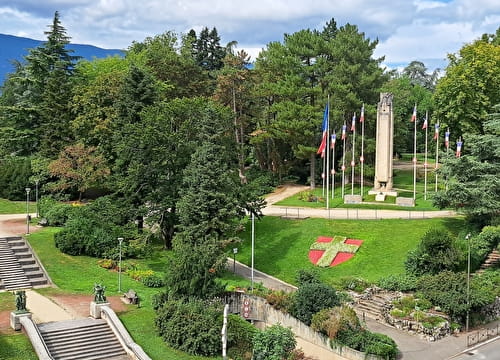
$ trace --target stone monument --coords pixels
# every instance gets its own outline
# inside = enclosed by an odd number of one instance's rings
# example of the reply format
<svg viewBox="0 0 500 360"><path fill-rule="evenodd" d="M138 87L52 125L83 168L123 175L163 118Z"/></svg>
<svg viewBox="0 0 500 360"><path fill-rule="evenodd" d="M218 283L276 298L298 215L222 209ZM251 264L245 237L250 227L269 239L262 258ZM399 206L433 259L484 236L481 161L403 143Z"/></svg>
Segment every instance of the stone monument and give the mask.
<svg viewBox="0 0 500 360"><path fill-rule="evenodd" d="M101 309L103 306L107 306L111 305L107 301L106 297L104 294L106 287L101 284L95 283L94 286L93 292L94 296L94 300L90 304L90 316L96 319L100 319L101 317Z"/></svg>
<svg viewBox="0 0 500 360"><path fill-rule="evenodd" d="M392 101L393 97L392 93L381 93L377 109L376 151L375 164L375 172L374 187L368 194L376 194L376 201L383 201L387 195L392 196L397 196L397 192L392 189L393 183L393 141L394 127Z"/></svg>
<svg viewBox="0 0 500 360"><path fill-rule="evenodd" d="M26 317L31 318L31 313L27 310L26 305L26 293L23 289L19 291L14 291L15 298L16 310L10 313L10 324L13 329L17 331L20 331L22 327L21 322L21 318Z"/></svg>

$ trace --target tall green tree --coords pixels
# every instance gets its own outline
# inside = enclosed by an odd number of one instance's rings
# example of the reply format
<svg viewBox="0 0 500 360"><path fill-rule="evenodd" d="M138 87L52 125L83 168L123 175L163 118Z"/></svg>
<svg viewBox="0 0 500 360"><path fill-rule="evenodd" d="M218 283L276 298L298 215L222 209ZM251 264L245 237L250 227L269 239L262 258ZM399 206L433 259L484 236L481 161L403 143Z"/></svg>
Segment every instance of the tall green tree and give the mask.
<svg viewBox="0 0 500 360"><path fill-rule="evenodd" d="M457 138L465 133L480 134L484 133L483 124L494 105L500 103L500 56L500 47L498 38L500 31L500 27L495 35L485 35L480 39L465 45L455 54L450 54L448 58L450 62L446 69L445 76L439 80L434 96L435 110L442 126L449 127L453 138Z"/></svg>

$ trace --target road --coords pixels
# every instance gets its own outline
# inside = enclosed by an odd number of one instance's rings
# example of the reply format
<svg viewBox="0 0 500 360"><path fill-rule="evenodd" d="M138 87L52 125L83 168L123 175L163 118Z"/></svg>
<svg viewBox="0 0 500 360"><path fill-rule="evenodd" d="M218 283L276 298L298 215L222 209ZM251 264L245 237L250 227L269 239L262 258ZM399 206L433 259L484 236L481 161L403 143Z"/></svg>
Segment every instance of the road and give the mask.
<svg viewBox="0 0 500 360"><path fill-rule="evenodd" d="M453 360L496 360L500 359L500 336L497 337L491 340L490 342L484 343L477 347L469 349L465 352L458 356L453 357Z"/></svg>

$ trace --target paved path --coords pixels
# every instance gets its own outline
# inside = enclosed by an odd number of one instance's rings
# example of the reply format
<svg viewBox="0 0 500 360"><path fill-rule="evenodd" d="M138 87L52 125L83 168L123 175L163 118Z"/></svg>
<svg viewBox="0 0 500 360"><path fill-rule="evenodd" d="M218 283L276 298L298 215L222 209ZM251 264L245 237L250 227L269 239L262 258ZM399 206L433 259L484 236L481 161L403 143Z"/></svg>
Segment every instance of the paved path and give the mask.
<svg viewBox="0 0 500 360"><path fill-rule="evenodd" d="M26 304L28 309L32 314L34 320L38 323L43 323L47 322L56 321L70 320L75 318L74 316L54 302L47 298L32 290L28 290L26 293Z"/></svg>
<svg viewBox="0 0 500 360"><path fill-rule="evenodd" d="M333 219L420 219L442 217L451 217L458 216L456 212L448 210L433 211L407 210L373 209L333 208L334 209L317 208L293 207L273 205L277 202L302 191L309 190L308 186L289 184L278 187L276 191L266 197L267 206L262 211L263 215L274 216L284 216L294 218L302 218L309 217Z"/></svg>

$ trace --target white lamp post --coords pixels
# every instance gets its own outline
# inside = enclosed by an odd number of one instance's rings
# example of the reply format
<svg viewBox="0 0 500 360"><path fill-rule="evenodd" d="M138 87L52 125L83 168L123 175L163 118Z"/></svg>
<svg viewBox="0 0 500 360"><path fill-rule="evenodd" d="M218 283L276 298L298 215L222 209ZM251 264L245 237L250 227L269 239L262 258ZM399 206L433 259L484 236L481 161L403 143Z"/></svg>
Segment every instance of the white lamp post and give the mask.
<svg viewBox="0 0 500 360"><path fill-rule="evenodd" d="M251 261L251 288L253 291L254 279L254 253L255 233L255 215L252 211L251 235Z"/></svg>
<svg viewBox="0 0 500 360"><path fill-rule="evenodd" d="M39 179L36 179L35 181L36 189L35 187L36 192L35 190L36 202L36 216L38 219L39 215L38 198L39 196L38 191Z"/></svg>
<svg viewBox="0 0 500 360"><path fill-rule="evenodd" d="M29 196L31 189L28 187L25 188L26 194L26 218L27 230L26 234L28 235L30 234L29 227L30 216L29 215Z"/></svg>
<svg viewBox="0 0 500 360"><path fill-rule="evenodd" d="M124 239L121 237L118 238L119 244L119 269L118 286L118 291L121 292L121 271L122 265L121 267L122 255L122 243Z"/></svg>

